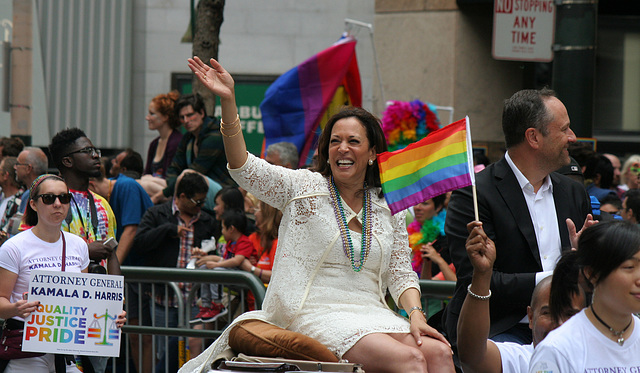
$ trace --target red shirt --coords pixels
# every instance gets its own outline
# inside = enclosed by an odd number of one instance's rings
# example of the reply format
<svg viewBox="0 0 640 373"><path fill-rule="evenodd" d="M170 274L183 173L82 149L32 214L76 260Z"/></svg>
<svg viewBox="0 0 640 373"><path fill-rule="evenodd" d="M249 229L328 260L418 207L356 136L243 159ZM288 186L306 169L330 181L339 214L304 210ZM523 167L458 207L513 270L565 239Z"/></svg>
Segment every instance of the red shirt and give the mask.
<svg viewBox="0 0 640 373"><path fill-rule="evenodd" d="M227 243L223 258L226 259L231 259L237 255L241 255L248 259L252 256L257 256L257 252L253 244L246 235L242 235L238 240L231 242Z"/></svg>

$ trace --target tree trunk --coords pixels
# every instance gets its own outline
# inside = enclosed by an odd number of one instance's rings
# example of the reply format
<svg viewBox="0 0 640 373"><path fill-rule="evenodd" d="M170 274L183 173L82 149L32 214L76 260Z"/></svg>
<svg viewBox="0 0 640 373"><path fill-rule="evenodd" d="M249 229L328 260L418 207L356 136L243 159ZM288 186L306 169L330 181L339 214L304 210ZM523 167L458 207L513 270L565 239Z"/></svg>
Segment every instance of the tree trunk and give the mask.
<svg viewBox="0 0 640 373"><path fill-rule="evenodd" d="M218 49L220 41L219 37L220 29L223 19L223 13L225 0L200 0L197 6L196 13L196 21L195 34L193 38L193 55L198 57L208 64L211 58L218 59ZM207 115L213 116L215 105L215 97L208 89L204 88L194 75L193 80L193 93L198 93L204 98Z"/></svg>

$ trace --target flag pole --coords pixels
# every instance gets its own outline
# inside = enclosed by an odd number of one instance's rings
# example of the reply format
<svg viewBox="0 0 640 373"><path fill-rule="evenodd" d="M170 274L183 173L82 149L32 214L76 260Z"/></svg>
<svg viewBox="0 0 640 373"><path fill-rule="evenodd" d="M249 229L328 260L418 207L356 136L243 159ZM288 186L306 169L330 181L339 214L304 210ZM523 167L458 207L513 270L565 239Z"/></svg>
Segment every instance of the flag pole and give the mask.
<svg viewBox="0 0 640 373"><path fill-rule="evenodd" d="M477 199L476 185L474 183L472 186L473 199L474 209L474 213L475 221L480 221L479 218L478 208Z"/></svg>
<svg viewBox="0 0 640 373"><path fill-rule="evenodd" d="M471 135L469 116L465 116L466 128L467 152L469 173L472 181L471 185L472 187L473 200L475 221L480 221L479 218L476 187L475 176L474 164L473 157L473 151Z"/></svg>

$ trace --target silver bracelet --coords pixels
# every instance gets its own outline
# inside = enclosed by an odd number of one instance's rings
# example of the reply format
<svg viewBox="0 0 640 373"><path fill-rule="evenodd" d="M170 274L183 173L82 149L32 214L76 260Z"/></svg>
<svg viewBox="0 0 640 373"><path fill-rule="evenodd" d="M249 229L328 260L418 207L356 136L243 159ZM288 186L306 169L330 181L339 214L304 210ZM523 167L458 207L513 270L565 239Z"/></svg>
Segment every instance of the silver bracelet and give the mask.
<svg viewBox="0 0 640 373"><path fill-rule="evenodd" d="M469 284L468 288L467 286L467 291L469 295L470 295L474 298L485 301L485 300L489 300L492 294L490 289L489 292L489 294L484 296L476 294L471 291L471 284Z"/></svg>

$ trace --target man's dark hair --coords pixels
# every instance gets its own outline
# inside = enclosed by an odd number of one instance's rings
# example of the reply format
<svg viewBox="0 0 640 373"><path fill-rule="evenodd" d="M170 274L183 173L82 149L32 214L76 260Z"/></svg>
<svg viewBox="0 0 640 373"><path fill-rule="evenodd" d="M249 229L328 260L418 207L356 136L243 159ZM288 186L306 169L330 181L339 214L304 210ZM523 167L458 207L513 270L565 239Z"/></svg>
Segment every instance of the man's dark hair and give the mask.
<svg viewBox="0 0 640 373"><path fill-rule="evenodd" d="M626 208L632 210L633 216L636 220L636 221L640 221L640 189L631 189L625 192L624 196L626 200Z"/></svg>
<svg viewBox="0 0 640 373"><path fill-rule="evenodd" d="M592 157L588 159L586 163L586 167L584 172L584 176L586 180L595 180L598 175L600 175L599 183L597 186L603 189L609 189L613 183L614 173L614 169L612 164L609 159L605 155L595 153Z"/></svg>
<svg viewBox="0 0 640 373"><path fill-rule="evenodd" d="M597 153L593 150L593 146L587 142L578 141L570 144L568 150L570 156L574 158L578 163L580 167L586 167L589 159L593 157Z"/></svg>
<svg viewBox="0 0 640 373"><path fill-rule="evenodd" d="M184 174L182 178L178 184L176 188L176 196L180 196L183 192L187 198L191 198L198 194L203 193L207 193L208 189L207 183L203 176L195 172L190 172L185 174Z"/></svg>
<svg viewBox="0 0 640 373"><path fill-rule="evenodd" d="M144 170L143 161L141 155L137 152L130 148L127 148L125 151L126 155L120 163L120 168L126 168L127 171L132 171L141 175Z"/></svg>
<svg viewBox="0 0 640 373"><path fill-rule="evenodd" d="M620 198L615 195L607 195L601 199L601 206L607 204L609 204L613 206L619 210L622 209L622 202Z"/></svg>
<svg viewBox="0 0 640 373"><path fill-rule="evenodd" d="M59 132L53 137L49 146L49 151L56 167L61 171L63 167L62 163L62 159L71 151L70 148L79 138L87 137L85 133L78 128L69 128L71 129L66 129Z"/></svg>
<svg viewBox="0 0 640 373"><path fill-rule="evenodd" d="M228 228L232 226L236 228L240 232L244 235L246 231L247 225L247 220L246 216L244 212L236 209L229 209L225 210L221 217L221 220L226 227Z"/></svg>
<svg viewBox="0 0 640 373"><path fill-rule="evenodd" d="M206 110L205 106L204 101L201 95L196 93L196 94L187 95L182 97L176 102L175 109L176 117L177 115L179 119L179 114L181 109L188 106L192 106L193 110L196 112L202 112L206 117Z"/></svg>
<svg viewBox="0 0 640 373"><path fill-rule="evenodd" d="M539 90L522 90L517 92L510 98L505 100L502 118L502 126L505 139L505 145L507 149L520 144L525 140L525 131L530 128L535 128L545 136L548 134L547 126L552 119L552 115L548 111L545 104L545 100L556 96L554 91L546 88Z"/></svg>
<svg viewBox="0 0 640 373"><path fill-rule="evenodd" d="M6 157L9 156L13 157L17 157L24 147L24 142L20 138L14 137L4 137L0 139L0 145L2 148L2 157Z"/></svg>

